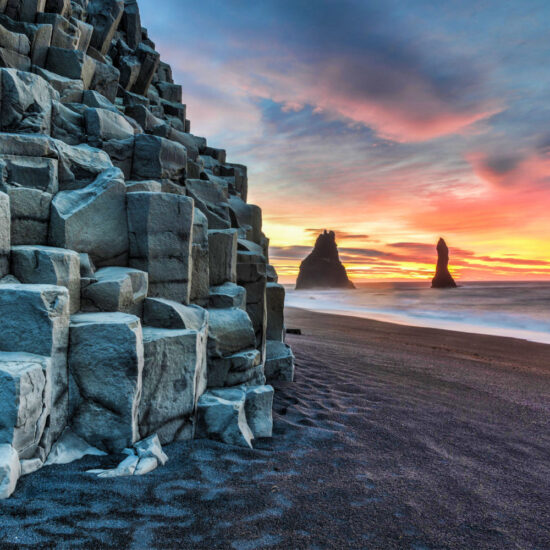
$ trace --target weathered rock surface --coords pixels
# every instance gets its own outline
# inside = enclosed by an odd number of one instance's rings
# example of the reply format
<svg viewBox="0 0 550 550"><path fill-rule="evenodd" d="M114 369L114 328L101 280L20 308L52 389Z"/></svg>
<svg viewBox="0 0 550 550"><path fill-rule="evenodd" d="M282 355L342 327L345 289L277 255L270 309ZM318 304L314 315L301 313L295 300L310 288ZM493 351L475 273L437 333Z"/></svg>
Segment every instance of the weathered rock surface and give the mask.
<svg viewBox="0 0 550 550"><path fill-rule="evenodd" d="M138 417L140 397L142 389L142 374L144 363L143 338L140 320L135 316L122 313L86 313L76 315L71 318L70 335L70 347L68 360L71 383L70 406L71 424L75 433L101 450L112 452L120 451L139 440Z"/></svg>
<svg viewBox="0 0 550 550"><path fill-rule="evenodd" d="M268 382L277 381L285 381L292 382L294 378L294 357L291 348L283 342L279 341L268 340L266 347L265 375Z"/></svg>
<svg viewBox="0 0 550 550"><path fill-rule="evenodd" d="M22 352L50 358L51 364L51 391L50 418L42 439L42 446L47 454L54 441L60 436L68 422L68 388L67 351L69 331L69 293L65 287L41 285L5 284L0 286L0 350L8 352Z"/></svg>
<svg viewBox="0 0 550 550"><path fill-rule="evenodd" d="M16 246L11 248L11 272L21 283L30 284L43 284L66 287L69 291L70 303L70 314L76 313L80 308L80 256L76 251L58 248L42 246L30 246Z"/></svg>
<svg viewBox="0 0 550 550"><path fill-rule="evenodd" d="M206 336L203 330L179 330L144 327L143 332L145 362L143 372L143 386L139 412L139 427L141 438L157 433L162 444L183 439L192 439L194 430L194 414L197 402L204 389L204 380L206 376Z"/></svg>
<svg viewBox="0 0 550 550"><path fill-rule="evenodd" d="M149 273L150 296L161 297L189 304L192 254L193 201L188 197L166 193L149 193L142 192L127 194L128 209L128 221L130 240L130 266Z"/></svg>
<svg viewBox="0 0 550 550"><path fill-rule="evenodd" d="M350 289L355 288L353 284L348 277L344 266L340 261L334 233L325 231L317 239L313 250L310 254L301 264L299 273L296 284L296 289L323 288L345 288Z"/></svg>
<svg viewBox="0 0 550 550"><path fill-rule="evenodd" d="M202 395L198 402L197 417L197 437L213 439L231 445L252 448L252 441L254 436L247 422L245 409L246 391L241 388L229 388L221 390L211 390Z"/></svg>
<svg viewBox="0 0 550 550"><path fill-rule="evenodd" d="M246 394L245 411L248 424L255 438L268 437L272 437L273 422L272 413L274 393L273 386L255 386L246 388Z"/></svg>
<svg viewBox="0 0 550 550"><path fill-rule="evenodd" d="M449 271L448 267L449 261L449 250L444 239L441 238L438 242L437 247L438 258L437 263L436 273L432 281L432 288L456 288L457 285Z"/></svg>
<svg viewBox="0 0 550 550"><path fill-rule="evenodd" d="M267 355L274 376L291 378L292 354L282 343L284 293L268 260L268 240L262 232L261 208L247 203L248 179L246 166L227 162L227 152L192 134L184 99L185 89L174 80L170 66L163 62L141 21L137 0L0 0L0 398L0 497L11 494L20 475L30 474L45 464L63 463L90 454L126 451L129 457L114 470L96 472L101 477L145 474L166 460L159 444L198 435L249 447L252 436L246 414L258 438L270 433L269 391L265 389L266 341L281 344L282 349Z"/></svg>
<svg viewBox="0 0 550 550"><path fill-rule="evenodd" d="M10 444L0 444L0 500L9 498L13 493L16 487L19 478L21 474L21 468L18 453Z"/></svg>

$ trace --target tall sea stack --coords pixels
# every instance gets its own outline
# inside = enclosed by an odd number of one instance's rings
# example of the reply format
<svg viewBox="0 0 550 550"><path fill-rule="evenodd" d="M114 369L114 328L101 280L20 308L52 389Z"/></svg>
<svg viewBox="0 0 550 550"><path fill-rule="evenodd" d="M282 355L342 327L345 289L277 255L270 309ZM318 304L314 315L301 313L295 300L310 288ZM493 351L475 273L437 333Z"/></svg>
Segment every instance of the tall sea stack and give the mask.
<svg viewBox="0 0 550 550"><path fill-rule="evenodd" d="M334 232L325 230L317 239L314 249L308 257L301 263L299 275L296 284L296 289L327 288L339 288L354 289L355 287L349 279L345 268L340 261Z"/></svg>
<svg viewBox="0 0 550 550"><path fill-rule="evenodd" d="M440 238L437 247L438 258L436 272L432 282L432 288L456 288L457 286L448 268L449 260L449 250L444 239Z"/></svg>

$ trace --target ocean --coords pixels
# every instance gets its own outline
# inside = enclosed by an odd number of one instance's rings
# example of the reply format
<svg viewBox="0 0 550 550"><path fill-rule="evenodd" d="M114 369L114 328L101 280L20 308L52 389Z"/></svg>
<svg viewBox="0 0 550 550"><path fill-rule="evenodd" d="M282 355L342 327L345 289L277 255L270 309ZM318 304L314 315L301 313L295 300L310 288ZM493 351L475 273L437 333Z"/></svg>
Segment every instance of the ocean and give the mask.
<svg viewBox="0 0 550 550"><path fill-rule="evenodd" d="M458 289L430 289L430 283L420 282L397 282L393 283L359 283L357 290L294 290L293 286L286 284L287 294L286 305L320 312L353 316L408 325L519 338L531 341L550 344L550 282L481 282L463 283Z"/></svg>

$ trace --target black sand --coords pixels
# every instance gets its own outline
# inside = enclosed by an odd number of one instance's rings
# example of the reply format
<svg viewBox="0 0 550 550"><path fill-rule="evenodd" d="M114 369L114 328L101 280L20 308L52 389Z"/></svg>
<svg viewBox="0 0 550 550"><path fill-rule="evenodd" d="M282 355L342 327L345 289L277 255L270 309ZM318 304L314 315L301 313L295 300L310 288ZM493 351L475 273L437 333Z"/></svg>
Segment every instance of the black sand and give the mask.
<svg viewBox="0 0 550 550"><path fill-rule="evenodd" d="M443 548L550 549L550 347L516 340L400 326L372 321L288 310L287 326L302 328L303 336L288 336L297 357L296 383L277 386L274 439L260 442L253 451L201 441L168 446L169 464L143 478L101 480L84 475L84 470L116 462L111 458L88 458L71 465L48 468L21 480L13 498L0 503L0 548L231 548L245 550L259 548Z"/></svg>

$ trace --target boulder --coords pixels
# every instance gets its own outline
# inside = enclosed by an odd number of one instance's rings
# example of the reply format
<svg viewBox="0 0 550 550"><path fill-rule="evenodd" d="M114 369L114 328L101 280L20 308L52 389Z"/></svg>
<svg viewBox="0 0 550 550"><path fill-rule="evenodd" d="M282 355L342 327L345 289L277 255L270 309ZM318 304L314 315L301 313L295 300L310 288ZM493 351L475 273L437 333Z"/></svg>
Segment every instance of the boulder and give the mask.
<svg viewBox="0 0 550 550"><path fill-rule="evenodd" d="M52 195L39 190L25 187L7 185L6 190L9 198L11 221L10 233L12 245L21 245L34 243L42 245L48 243L48 234L50 210Z"/></svg>
<svg viewBox="0 0 550 550"><path fill-rule="evenodd" d="M21 469L19 457L16 450L10 444L0 444L0 500L9 498L14 492L21 473Z"/></svg>
<svg viewBox="0 0 550 550"><path fill-rule="evenodd" d="M49 421L51 409L51 366L49 358L32 354L16 352L0 352L0 394L2 398L2 405L0 409L0 444L9 444L15 449L21 459L45 459L45 450L39 448L46 427Z"/></svg>
<svg viewBox="0 0 550 550"><path fill-rule="evenodd" d="M63 103L73 103L71 102L81 103L84 89L84 85L82 80L68 78L47 70L40 67L36 67L35 72L47 81L60 95L60 101Z"/></svg>
<svg viewBox="0 0 550 550"><path fill-rule="evenodd" d="M124 0L94 0L88 3L87 8L87 23L93 26L93 33L91 41L91 45L103 55L107 53L120 22L124 11Z"/></svg>
<svg viewBox="0 0 550 550"><path fill-rule="evenodd" d="M90 445L85 441L74 433L70 428L66 428L61 436L52 447L44 466L68 464L89 455L94 456L105 456L106 453Z"/></svg>
<svg viewBox="0 0 550 550"><path fill-rule="evenodd" d="M135 50L141 41L141 22L139 8L137 0L124 0L124 10L121 22L120 27L126 34L126 42L131 49Z"/></svg>
<svg viewBox="0 0 550 550"><path fill-rule="evenodd" d="M279 341L274 341L268 340L266 343L265 375L268 382L277 381L283 381L292 382L294 379L294 356L290 347L283 342Z"/></svg>
<svg viewBox="0 0 550 550"><path fill-rule="evenodd" d="M233 229L225 230L208 230L208 242L210 262L209 261L210 286L217 286L229 282L236 283L237 279L237 231Z"/></svg>
<svg viewBox="0 0 550 550"><path fill-rule="evenodd" d="M139 412L139 426L141 438L156 433L163 444L182 439L192 439L194 431L194 413L198 399L205 389L203 381L206 376L206 353L205 330L176 330L147 327L143 328L145 362L143 373L143 388Z"/></svg>
<svg viewBox="0 0 550 550"><path fill-rule="evenodd" d="M208 313L200 307L195 305L191 306L186 306L174 301L161 298L146 298L144 305L143 316L144 324L151 327L169 329L174 329L203 330L208 321Z"/></svg>
<svg viewBox="0 0 550 550"><path fill-rule="evenodd" d="M42 246L14 246L11 250L11 273L21 282L27 284L43 284L66 287L69 291L70 303L70 313L76 313L80 308L80 257L78 253L71 250Z"/></svg>
<svg viewBox="0 0 550 550"><path fill-rule="evenodd" d="M51 130L51 119L52 101L59 98L58 94L45 80L38 76L28 72L11 69L0 69L0 103L1 107L0 122L0 131L5 132L11 132L24 134L36 133L49 135ZM1 149L3 153L10 154L7 150Z"/></svg>
<svg viewBox="0 0 550 550"><path fill-rule="evenodd" d="M96 67L94 59L83 52L78 50L51 46L48 51L46 67L49 71L74 80L82 80L84 89L89 89L93 79Z"/></svg>
<svg viewBox="0 0 550 550"><path fill-rule="evenodd" d="M160 54L147 44L145 42L141 42L136 49L135 53L139 64L139 71L130 90L133 93L146 96L156 71L160 62Z"/></svg>
<svg viewBox="0 0 550 550"><path fill-rule="evenodd" d="M208 300L210 283L209 266L210 261L209 256L208 222L206 218L199 209L195 208L194 213L192 251L192 271L190 297L191 301L202 305L206 305Z"/></svg>
<svg viewBox="0 0 550 550"><path fill-rule="evenodd" d="M100 108L89 108L84 111L84 116L89 143L93 146L100 146L104 141L115 140L122 140L134 137L134 131L132 127L123 116L112 111Z"/></svg>
<svg viewBox="0 0 550 550"><path fill-rule="evenodd" d="M261 374L263 374L263 369L261 365L261 355L259 351L255 349L250 349L219 358L210 358L208 365L208 388L222 388L228 386L232 386L246 383L256 379L258 367L260 367Z"/></svg>
<svg viewBox="0 0 550 550"><path fill-rule="evenodd" d="M58 163L57 159L52 158L6 155L2 154L2 161L6 163L7 178L6 180L8 184L16 187L25 187L35 189L52 194L58 193Z"/></svg>
<svg viewBox="0 0 550 550"><path fill-rule="evenodd" d="M276 340L283 341L284 335L284 313L285 289L283 286L276 283L268 283L266 285L267 318L267 329L266 336L268 340Z"/></svg>
<svg viewBox="0 0 550 550"><path fill-rule="evenodd" d="M246 311L246 290L241 286L229 282L219 286L215 286L210 288L209 300L208 304L210 308L220 309L229 308L239 308Z"/></svg>
<svg viewBox="0 0 550 550"><path fill-rule="evenodd" d="M71 384L70 406L72 427L75 433L92 445L107 452L119 452L139 440L138 417L140 399L142 388L142 374L144 362L142 330L139 318L123 313L85 313L72 316L70 327L70 344L68 360Z"/></svg>
<svg viewBox="0 0 550 550"><path fill-rule="evenodd" d="M245 410L246 392L241 388L228 388L219 390L209 390L198 400L196 437L215 440L230 445L252 448L252 441L254 437L247 423Z"/></svg>
<svg viewBox="0 0 550 550"><path fill-rule="evenodd" d="M179 182L183 180L185 174L187 159L187 153L185 147L180 144L161 137L144 134L140 134L135 137L135 144L132 173L132 178L137 180L164 179L168 179Z"/></svg>
<svg viewBox="0 0 550 550"><path fill-rule="evenodd" d="M91 312L121 312L141 316L143 311L143 305L148 293L148 273L131 268L117 267L108 267L97 270L93 276L95 280L82 289L82 311Z"/></svg>
<svg viewBox="0 0 550 550"><path fill-rule="evenodd" d="M265 385L261 386L246 387L246 394L245 411L248 424L255 438L272 437L273 421L272 414L274 391L272 386Z"/></svg>
<svg viewBox="0 0 550 550"><path fill-rule="evenodd" d="M209 312L209 327L208 342L209 358L222 358L243 350L255 347L255 337L253 328L249 317L243 310L236 308L229 309L211 309Z"/></svg>
<svg viewBox="0 0 550 550"><path fill-rule="evenodd" d="M192 246L192 234L194 207L192 199L184 196L166 193L150 193L143 192L127 194L128 220L130 239L130 266L149 272L150 297L162 297L183 303L189 303L191 280Z"/></svg>
<svg viewBox="0 0 550 550"><path fill-rule="evenodd" d="M61 434L67 424L68 404L68 390L67 355L69 320L69 293L65 287L41 285L5 284L0 286L0 350L8 352L22 352L51 358L51 397L49 425L45 428L42 445L47 455L52 444Z"/></svg>
<svg viewBox="0 0 550 550"><path fill-rule="evenodd" d="M57 193L52 202L49 241L51 245L88 253L96 266L126 265L128 255L128 227L126 213L126 193L123 175L119 169L111 168L100 175L93 183L82 189Z"/></svg>
<svg viewBox="0 0 550 550"><path fill-rule="evenodd" d="M115 67L113 65L96 60L94 60L95 66L93 77L90 84L90 89L96 91L101 94L111 102L115 101L117 94L120 77L120 71Z"/></svg>
<svg viewBox="0 0 550 550"><path fill-rule="evenodd" d="M1 278L7 275L9 271L9 259L11 239L10 235L11 233L11 220L9 196L5 193L0 192L0 278Z"/></svg>

